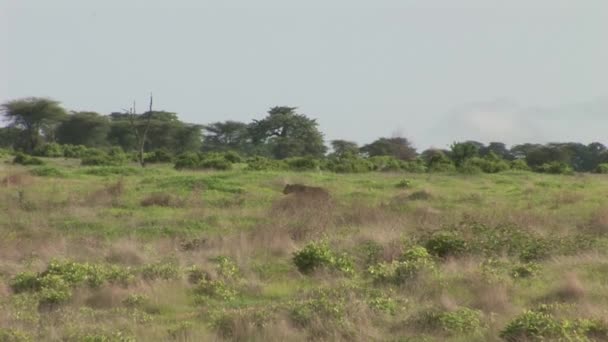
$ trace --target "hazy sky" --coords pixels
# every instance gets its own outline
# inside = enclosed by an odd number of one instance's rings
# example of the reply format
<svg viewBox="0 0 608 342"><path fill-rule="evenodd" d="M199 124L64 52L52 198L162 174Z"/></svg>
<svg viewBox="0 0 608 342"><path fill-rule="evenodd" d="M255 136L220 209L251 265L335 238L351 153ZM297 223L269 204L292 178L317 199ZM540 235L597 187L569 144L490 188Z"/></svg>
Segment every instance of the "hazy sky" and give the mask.
<svg viewBox="0 0 608 342"><path fill-rule="evenodd" d="M134 99L143 104L149 91L154 91L156 108L177 112L182 120L199 123L231 119L245 121L263 117L268 108L277 105L297 106L301 112L317 119L328 140L340 138L366 143L380 136L404 135L412 140L418 148L443 147L455 140L474 139L486 142L496 140L510 144L528 141L539 142L572 140L608 142L608 1L505 0L313 0L301 1L279 0L158 1L149 0L0 0L0 101L29 96L47 96L59 100L70 110L94 110L105 114L128 107Z"/></svg>

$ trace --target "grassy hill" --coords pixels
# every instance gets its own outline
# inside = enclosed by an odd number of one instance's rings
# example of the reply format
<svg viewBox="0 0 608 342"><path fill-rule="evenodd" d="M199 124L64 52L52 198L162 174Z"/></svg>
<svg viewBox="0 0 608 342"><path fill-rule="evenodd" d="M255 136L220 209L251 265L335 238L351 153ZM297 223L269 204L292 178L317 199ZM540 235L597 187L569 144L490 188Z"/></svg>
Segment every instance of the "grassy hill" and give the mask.
<svg viewBox="0 0 608 342"><path fill-rule="evenodd" d="M81 167L75 160L47 159L44 166L20 167L4 161L0 165L0 341L190 341L213 340L263 341L333 340L364 341L435 341L608 340L608 175L555 176L523 172L475 175L379 173L341 175L330 173L309 173L248 171L204 172L174 171L169 165L146 167ZM281 194L285 183L300 183L324 187L331 193L331 201Z"/></svg>

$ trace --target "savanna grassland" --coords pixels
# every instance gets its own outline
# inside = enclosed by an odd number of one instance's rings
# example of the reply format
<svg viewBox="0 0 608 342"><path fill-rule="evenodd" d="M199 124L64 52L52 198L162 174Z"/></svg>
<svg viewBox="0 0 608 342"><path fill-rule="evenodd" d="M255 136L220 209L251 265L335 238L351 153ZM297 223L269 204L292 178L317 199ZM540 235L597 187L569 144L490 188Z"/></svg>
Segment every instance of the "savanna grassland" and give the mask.
<svg viewBox="0 0 608 342"><path fill-rule="evenodd" d="M269 341L340 340L349 341L445 341L608 340L608 176L587 174L567 176L510 171L494 175L375 173L343 175L328 172L176 171L170 165L145 167L82 167L77 160L48 159L45 166L25 167L11 164L7 155L0 166L0 341L195 341L214 340ZM280 192L286 183L297 183L325 187L332 195L330 202Z"/></svg>

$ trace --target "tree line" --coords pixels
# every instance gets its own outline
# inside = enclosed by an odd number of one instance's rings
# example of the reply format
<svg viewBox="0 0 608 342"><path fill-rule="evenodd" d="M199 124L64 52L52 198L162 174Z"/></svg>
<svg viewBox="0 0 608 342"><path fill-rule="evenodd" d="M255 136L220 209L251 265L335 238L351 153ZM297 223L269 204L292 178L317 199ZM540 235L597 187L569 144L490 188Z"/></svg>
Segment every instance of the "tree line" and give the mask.
<svg viewBox="0 0 608 342"><path fill-rule="evenodd" d="M1 105L0 111L7 126L0 128L0 147L29 155L79 157L86 151L90 164L101 164L119 159L110 157L131 154L143 165L148 161L175 162L177 167L195 167L225 168L228 163L241 161L244 157L253 169L286 167L297 168L324 168L338 172L360 172L378 170L432 171L497 172L509 169L530 169L535 171L556 173L608 171L608 149L601 143L582 144L574 142L541 144L524 143L509 147L500 142L483 143L475 141L456 142L447 149L429 149L418 152L406 137L382 137L362 146L347 140L334 140L330 142L331 150L326 146L317 121L299 113L295 107L280 106L271 108L263 118L248 123L228 120L204 125L182 122L174 112L153 110L151 101L149 110L138 115L134 108L106 115L89 111L68 111L57 101L46 98L31 97L9 101Z"/></svg>

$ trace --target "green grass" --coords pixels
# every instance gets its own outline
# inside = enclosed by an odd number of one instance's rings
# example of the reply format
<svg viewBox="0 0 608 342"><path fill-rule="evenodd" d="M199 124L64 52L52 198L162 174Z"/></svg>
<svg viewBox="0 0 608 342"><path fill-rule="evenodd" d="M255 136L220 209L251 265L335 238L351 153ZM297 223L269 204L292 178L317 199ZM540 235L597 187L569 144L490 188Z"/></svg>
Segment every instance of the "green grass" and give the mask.
<svg viewBox="0 0 608 342"><path fill-rule="evenodd" d="M318 172L245 171L241 166L227 172L177 171L170 165L107 167L82 167L71 159L44 159L45 167L1 164L0 179L11 178L0 189L0 340L98 341L307 340L483 341L564 337L576 340L608 340L608 254L608 175L561 176L519 172L474 175L381 173L345 174ZM87 281L64 281L44 274L53 260L71 260L86 266L87 277L100 280L99 286L89 286ZM328 188L331 202L295 201L281 192L285 183L301 183ZM329 261L302 274L294 263L294 255L314 241L327 241L322 253ZM407 252L424 245L430 254L423 267L416 267ZM15 290L18 275L37 274L35 290ZM125 283L113 282L110 270L131 270L133 279ZM141 205L152 193L170 196L171 204ZM193 265L199 271L191 278Z"/></svg>

